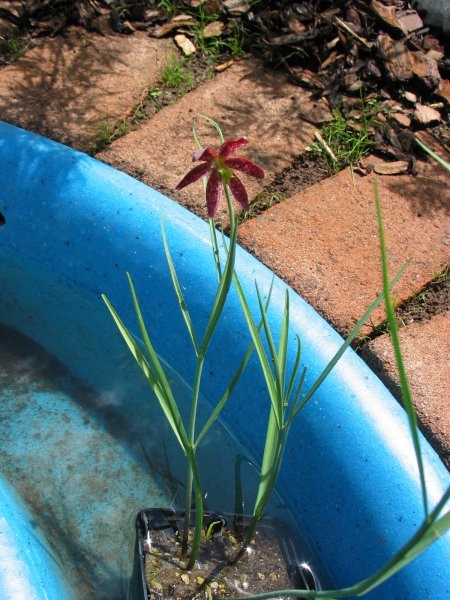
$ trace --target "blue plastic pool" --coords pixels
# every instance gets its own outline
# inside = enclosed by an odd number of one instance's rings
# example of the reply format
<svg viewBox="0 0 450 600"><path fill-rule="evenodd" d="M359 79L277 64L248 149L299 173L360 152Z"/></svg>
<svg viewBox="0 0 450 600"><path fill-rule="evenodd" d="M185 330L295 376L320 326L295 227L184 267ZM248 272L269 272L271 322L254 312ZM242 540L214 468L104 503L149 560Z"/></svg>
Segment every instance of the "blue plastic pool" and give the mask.
<svg viewBox="0 0 450 600"><path fill-rule="evenodd" d="M125 597L127 570L115 571L90 546L91 537L109 535L107 510L112 504L132 530L133 514L150 501L182 503L171 495L171 482L164 470L167 431L137 371L129 367L129 358L99 296L104 291L130 324L134 318L125 273L131 272L159 352L181 387L191 380L193 366L187 338L170 283L161 237L162 221L188 304L200 329L206 322L216 277L210 251L208 225L169 199L128 176L81 153L9 125L0 122L0 331L25 336L40 356L48 356L58 384L49 381L41 370L31 396L26 395L27 360L17 371L8 368L9 386L2 401L10 416L0 422L1 437L7 448L0 488L0 597L5 600L89 598L89 580L77 586L75 574L93 569L92 577L105 582L105 598ZM307 533L337 586L348 585L370 574L394 553L416 529L422 518L421 493L404 411L355 353L349 350L293 427L278 487L281 498ZM418 560L366 597L373 599L406 600L450 598L450 535L445 536ZM253 457L261 454L267 405L259 369L253 362L223 413L222 444L229 444L227 426ZM249 342L237 297L231 296L213 347L203 394L210 399L232 374ZM310 382L343 341L321 317L295 293L291 292L292 330L300 334ZM244 250L238 250L237 271L257 313L254 282L267 291L274 275ZM436 502L450 482L450 476L430 446L422 440L431 500ZM281 321L286 285L276 278L270 310L274 330ZM53 445L45 474L29 457L39 455L46 439ZM99 534L84 506L95 504L97 524L103 517L105 529ZM220 480L212 474L210 495L220 497ZM95 478L96 497L89 497L89 480ZM76 539L68 533L72 524L82 537ZM152 459L159 465L149 476ZM102 437L91 446L91 439L100 433ZM55 514L48 508L55 497Z"/></svg>

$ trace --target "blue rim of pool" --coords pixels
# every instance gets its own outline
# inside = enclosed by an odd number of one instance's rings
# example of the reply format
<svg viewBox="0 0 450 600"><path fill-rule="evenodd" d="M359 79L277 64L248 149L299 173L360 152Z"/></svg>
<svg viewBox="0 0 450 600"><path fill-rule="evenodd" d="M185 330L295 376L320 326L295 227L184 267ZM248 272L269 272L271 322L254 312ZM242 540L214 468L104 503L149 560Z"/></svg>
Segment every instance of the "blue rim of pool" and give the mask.
<svg viewBox="0 0 450 600"><path fill-rule="evenodd" d="M50 326L56 308L46 297L57 284L74 291L71 307L79 321L84 317L76 299L87 293L101 304L100 293L105 293L128 322L134 318L125 273L130 271L149 320L160 356L184 379L189 380L193 362L187 356L188 343L171 286L161 235L162 223L190 311L200 329L206 322L216 276L210 252L209 225L170 199L129 176L89 156L0 121L0 322L37 342L78 377L95 388L104 384L107 355L98 370L90 356L73 349L83 339L69 339ZM349 585L371 574L406 542L423 520L422 499L417 469L404 411L375 375L352 350L347 350L340 362L293 425L278 486L280 496L312 540L336 585ZM19 498L5 477L0 482L0 596L6 600L28 598L47 599L76 598L66 580L57 549L49 545L45 531L36 529L24 498ZM450 598L450 537L448 533L420 558L366 597L384 599ZM265 386L253 362L244 375L242 383L224 410L223 421L254 455L260 455L265 422L261 404ZM291 329L302 338L303 363L308 366L307 382L317 376L343 341L317 312L290 289ZM249 345L245 323L237 296L231 293L211 356L211 367L202 392L208 398L231 374ZM252 309L258 314L255 283L266 293L274 280L269 319L276 333L282 318L286 285L244 249L238 248L236 268ZM450 483L450 476L434 450L421 438L431 506L437 502ZM20 282L20 292L8 280L6 265L27 264L27 272L46 275L48 289L41 291L32 279Z"/></svg>

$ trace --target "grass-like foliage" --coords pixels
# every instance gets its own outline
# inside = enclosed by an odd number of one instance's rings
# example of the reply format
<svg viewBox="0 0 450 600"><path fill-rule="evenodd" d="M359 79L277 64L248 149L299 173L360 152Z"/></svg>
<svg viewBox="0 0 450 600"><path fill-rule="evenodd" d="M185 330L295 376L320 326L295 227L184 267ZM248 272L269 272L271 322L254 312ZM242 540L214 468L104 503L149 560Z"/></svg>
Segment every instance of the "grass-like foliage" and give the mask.
<svg viewBox="0 0 450 600"><path fill-rule="evenodd" d="M345 115L338 107L333 112L332 118L324 122L319 132L316 132L316 141L307 149L323 156L327 161L331 170L335 172L359 162L370 150L375 145L374 130L381 125L379 114L381 110L379 102L374 100L361 100L358 110Z"/></svg>
<svg viewBox="0 0 450 600"><path fill-rule="evenodd" d="M173 52L170 58L164 66L161 72L161 81L162 85L172 88L177 91L178 95L182 95L185 91L190 89L193 83L193 76L189 68L187 60L177 57Z"/></svg>
<svg viewBox="0 0 450 600"><path fill-rule="evenodd" d="M225 141L219 126L208 117L202 117L217 130L222 145L218 154L211 148L202 148L193 155L199 162L178 185L179 189L207 175L206 196L210 217L211 249L217 276L217 286L207 322L201 336L189 310L163 228L162 239L170 277L196 361L193 379L189 419L184 423L176 397L146 327L132 280L128 275L131 296L140 332L140 340L135 339L108 299L102 296L130 351L147 379L185 457L186 474L185 523L181 549L187 569L192 569L205 534L203 522L203 493L197 461L197 449L209 433L231 395L252 354L256 353L267 390L267 424L259 485L255 498L252 519L237 559L250 542L276 484L292 423L334 367L376 307L385 300L404 393L404 402L408 416L421 479L425 517L423 524L416 534L385 567L368 579L344 590L328 592L306 592L287 590L275 593L277 597L290 596L313 598L336 598L365 593L393 574L427 547L450 526L450 512L441 517L441 511L450 493L450 489L436 508L430 511L414 410L402 362L390 293L391 288L401 275L407 265L389 282L380 203L377 198L379 233L382 251L384 290L366 311L342 346L313 384L305 390L306 367L301 363L301 339L296 335L296 350L292 368L288 368L288 349L291 337L289 295L286 291L280 334L277 339L272 332L268 316L271 292L265 301L257 283L254 291L259 309L254 315L235 269L238 223L231 195L244 207L249 203L244 187L236 175L235 170L258 177L264 176L262 169L247 159L231 157L236 149L247 143L246 138ZM237 292L250 336L251 342L232 378L225 385L225 391L214 400L212 410L201 430L197 421L204 365L213 336L221 319L232 285ZM214 221L214 217L222 190L225 194L230 218L230 235L228 239L221 235L222 251ZM195 508L195 529L192 539L188 536L192 504ZM274 598L274 592L258 598ZM201 148L194 125L194 137Z"/></svg>

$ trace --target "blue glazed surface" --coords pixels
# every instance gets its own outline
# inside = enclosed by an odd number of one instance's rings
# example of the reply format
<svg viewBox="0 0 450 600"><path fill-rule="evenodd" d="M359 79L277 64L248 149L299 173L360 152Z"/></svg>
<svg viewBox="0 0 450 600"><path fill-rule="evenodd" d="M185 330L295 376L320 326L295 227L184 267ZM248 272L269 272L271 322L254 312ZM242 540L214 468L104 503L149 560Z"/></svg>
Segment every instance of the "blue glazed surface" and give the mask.
<svg viewBox="0 0 450 600"><path fill-rule="evenodd" d="M82 327L69 339L51 326L56 315L83 323L83 306L76 299L85 292L97 298L104 291L129 323L134 319L124 272L131 272L161 356L185 379L190 379L192 367L188 344L169 279L161 239L162 222L188 305L200 330L207 320L215 276L209 245L208 226L175 203L133 179L85 155L0 122L0 210L6 222L0 229L0 251L5 265L26 262L38 273L48 273L48 281L73 289L74 302L62 307L52 302L52 284L45 291L25 281L19 292L9 288L5 269L0 263L0 275L4 276L0 293L0 321L28 335L94 388L102 389L111 377L108 349L101 355ZM372 573L408 539L422 519L420 488L403 410L355 353L349 350L293 427L279 483L280 494L308 531L337 585L348 585ZM412 565L366 597L375 599L406 600L450 598L450 535L446 536ZM261 453L266 413L260 408L266 393L255 364L246 371L236 396L226 407L223 418L254 455ZM233 372L249 342L237 298L232 295L213 347L203 394L209 398ZM340 345L341 339L308 304L291 291L292 330L302 338L304 362L310 383ZM263 290L268 290L273 274L242 249L237 255L237 267L243 286L253 298L251 305L257 315L257 303L253 293L255 279ZM449 474L428 444L424 442L424 454L432 504L437 501L450 482ZM17 556L23 556L23 575L30 585L36 584L28 569L31 562L48 560L46 551L32 557L22 552L27 542L19 537L13 543ZM271 317L274 329L281 320L286 284L275 278ZM50 576L42 587L36 588L36 598L61 598L53 584ZM0 505L0 515L13 529L18 526L5 499ZM58 567L50 561L55 577L59 582ZM88 352L96 352L94 362Z"/></svg>
<svg viewBox="0 0 450 600"><path fill-rule="evenodd" d="M36 527L27 511L5 480L0 477L0 597L4 600L40 600L46 598L71 600L72 596L61 572L57 559L48 547L42 542L42 532L37 531Z"/></svg>

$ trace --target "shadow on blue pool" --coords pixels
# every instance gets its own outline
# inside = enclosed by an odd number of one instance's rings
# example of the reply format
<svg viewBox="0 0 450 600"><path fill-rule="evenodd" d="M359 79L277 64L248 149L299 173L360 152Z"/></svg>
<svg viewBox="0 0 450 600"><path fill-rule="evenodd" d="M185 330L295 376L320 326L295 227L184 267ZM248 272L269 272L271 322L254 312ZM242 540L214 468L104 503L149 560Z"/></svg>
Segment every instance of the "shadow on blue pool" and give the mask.
<svg viewBox="0 0 450 600"><path fill-rule="evenodd" d="M99 295L106 292L128 324L135 322L124 272L131 273L160 356L179 394L187 394L193 366L189 351L190 345L171 285L161 238L162 221L189 307L199 329L206 323L215 287L215 272L211 257L208 225L169 199L124 174L85 155L5 123L0 123L0 442L0 597L4 600L44 599L125 600L133 562L135 515L147 506L179 506L182 502L183 468L179 453L141 375L135 370ZM420 485L404 412L387 390L352 350L348 350L293 427L272 509L292 516L316 559L324 564L335 586L347 586L369 575L398 550L417 529L423 518ZM223 412L223 423L200 451L209 506L222 511L232 509L233 497L227 485L236 456L257 457L261 454L267 405L264 384L253 361ZM450 598L450 535L446 535L415 562L365 597L372 599L407 600ZM207 364L203 395L206 406L234 372L249 344L238 298L231 294ZM312 382L341 344L341 339L308 304L291 290L291 320L293 333L300 334L308 380ZM256 312L255 282L267 292L273 273L240 248L235 265ZM422 440L431 505L436 503L450 483L450 476L426 440ZM281 321L286 285L275 277L270 316L275 333ZM249 495L257 475L248 467Z"/></svg>

